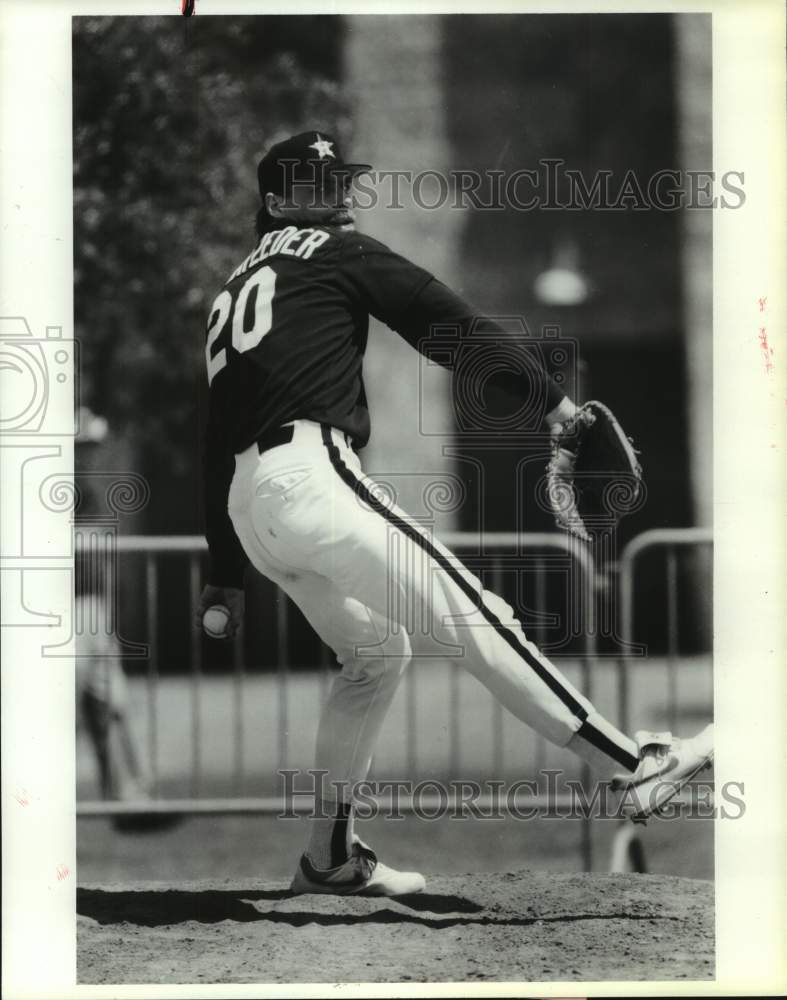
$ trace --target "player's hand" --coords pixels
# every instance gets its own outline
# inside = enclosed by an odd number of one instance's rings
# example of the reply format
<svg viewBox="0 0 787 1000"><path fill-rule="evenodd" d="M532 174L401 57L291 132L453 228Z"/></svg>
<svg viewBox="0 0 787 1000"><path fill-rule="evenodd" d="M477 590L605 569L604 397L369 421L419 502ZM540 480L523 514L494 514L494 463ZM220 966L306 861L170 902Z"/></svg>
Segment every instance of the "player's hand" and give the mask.
<svg viewBox="0 0 787 1000"><path fill-rule="evenodd" d="M207 609L216 605L224 605L230 613L230 619L226 627L226 637L233 638L243 623L245 607L245 595L244 590L230 587L219 587L208 584L204 587L199 599L196 610L194 623L196 627L201 629L204 614Z"/></svg>

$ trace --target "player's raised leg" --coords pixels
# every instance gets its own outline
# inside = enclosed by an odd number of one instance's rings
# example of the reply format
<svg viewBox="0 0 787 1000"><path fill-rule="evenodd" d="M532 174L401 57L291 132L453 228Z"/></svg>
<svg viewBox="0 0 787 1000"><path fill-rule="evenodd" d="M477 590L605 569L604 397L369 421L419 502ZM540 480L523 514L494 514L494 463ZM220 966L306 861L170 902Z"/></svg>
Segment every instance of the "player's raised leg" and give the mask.
<svg viewBox="0 0 787 1000"><path fill-rule="evenodd" d="M317 477L302 499L306 510L320 503L329 543L321 544L309 555L312 567L331 579L341 592L362 599L390 622L406 629L416 656L428 646L455 657L515 715L557 745L568 747L605 775L618 774L618 783L641 791L634 810L640 818L659 807L712 757L712 728L690 741L678 741L669 734L640 734L633 740L602 716L524 634L509 605L484 587L445 546L427 535L403 510L387 502L361 469L359 458L326 428L322 430L323 446L337 481L327 489L323 477ZM297 504L287 516L298 522Z"/></svg>

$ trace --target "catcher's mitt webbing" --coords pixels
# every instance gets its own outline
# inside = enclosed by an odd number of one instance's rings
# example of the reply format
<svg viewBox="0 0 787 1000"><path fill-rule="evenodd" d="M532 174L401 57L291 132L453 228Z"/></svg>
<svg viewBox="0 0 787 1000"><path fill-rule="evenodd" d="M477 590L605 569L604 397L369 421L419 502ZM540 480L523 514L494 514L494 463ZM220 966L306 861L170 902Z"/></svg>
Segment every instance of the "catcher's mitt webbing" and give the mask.
<svg viewBox="0 0 787 1000"><path fill-rule="evenodd" d="M613 525L638 497L642 480L642 470L632 443L609 408L597 401L590 401L582 405L572 417L558 425L551 441L551 457L547 467L548 497L558 526L585 540L590 540L588 526L594 521L608 527ZM625 504L615 502L620 497L625 497Z"/></svg>

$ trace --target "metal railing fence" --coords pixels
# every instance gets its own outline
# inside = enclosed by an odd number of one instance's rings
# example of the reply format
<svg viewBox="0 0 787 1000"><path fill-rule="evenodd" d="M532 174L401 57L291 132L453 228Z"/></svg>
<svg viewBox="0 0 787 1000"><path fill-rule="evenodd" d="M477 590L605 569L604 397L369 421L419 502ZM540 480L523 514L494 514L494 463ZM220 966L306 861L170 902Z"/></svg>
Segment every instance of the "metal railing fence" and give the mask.
<svg viewBox="0 0 787 1000"><path fill-rule="evenodd" d="M624 651L618 663L617 691L619 726L625 732L630 732L631 712L630 679L633 665L645 654L646 649L635 642L636 571L644 554L663 549L665 553L664 563L666 604L667 688L667 723L671 731L675 731L678 714L678 688L680 620L678 594L678 552L712 550L713 537L711 528L694 527L678 529L652 529L639 534L624 547L619 562L618 591L620 606L620 635ZM639 829L624 821L619 824L612 842L610 871L644 871L646 866L644 845ZM700 568L695 567L695 580L702 587ZM706 582L709 593L712 586L712 574Z"/></svg>
<svg viewBox="0 0 787 1000"><path fill-rule="evenodd" d="M619 662L618 685L618 715L620 727L625 731L629 729L631 712L629 679L633 662L645 655L645 648L636 644L634 627L636 571L643 554L659 549L665 550L666 629L668 676L668 720L670 728L674 729L677 713L677 681L680 623L678 595L678 550L711 548L713 543L712 529L703 527L648 530L636 536L624 548L620 556L618 586L620 613L620 632L624 653ZM707 583L708 591L712 586L712 578Z"/></svg>

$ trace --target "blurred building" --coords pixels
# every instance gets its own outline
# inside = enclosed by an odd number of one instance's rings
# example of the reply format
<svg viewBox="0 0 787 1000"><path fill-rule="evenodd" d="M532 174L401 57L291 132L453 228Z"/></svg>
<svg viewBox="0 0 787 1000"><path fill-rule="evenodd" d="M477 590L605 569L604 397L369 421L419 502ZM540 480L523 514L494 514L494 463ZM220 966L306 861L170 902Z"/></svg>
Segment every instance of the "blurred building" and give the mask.
<svg viewBox="0 0 787 1000"><path fill-rule="evenodd" d="M631 174L643 191L658 172L710 168L710 21L705 15L472 15L416 18L348 18L345 79L355 99L355 145L383 169L474 171L578 171L588 188L606 171L613 195ZM616 209L567 210L545 203L542 186L540 204L532 209L425 211L411 205L408 211L375 210L363 216L363 226L447 280L489 315L524 315L534 338L550 326L577 351L570 359L569 388L583 398L609 400L643 452L648 484L647 507L622 525L623 538L649 527L686 525L708 517L710 434L710 211L637 209L635 196ZM376 337L368 370L375 425L371 465L377 470L418 464L434 469L446 439L426 441L411 417L420 359L401 356L396 338ZM526 489L517 496L510 453L482 448L484 483L470 483L465 506L455 514L458 527L505 530L518 526L517 504L527 504L526 527L537 530L551 523ZM538 278L567 259L588 290L577 300L538 301ZM478 472L477 451L446 412L442 418L454 457L454 469L470 480ZM436 379L429 405L450 410L450 392ZM426 422L438 426L442 419L434 412ZM565 185L553 195L559 200L568 193Z"/></svg>

